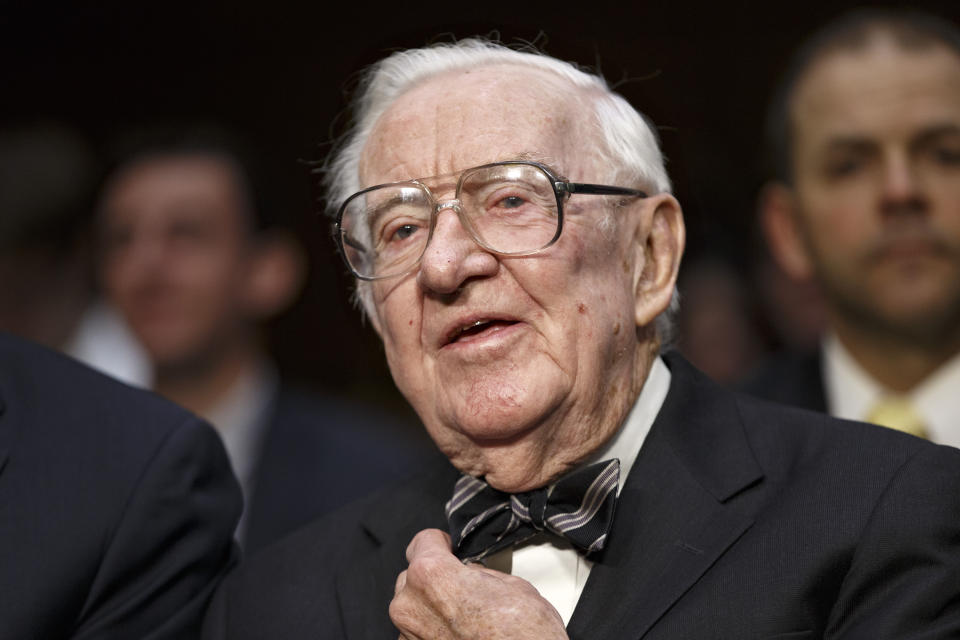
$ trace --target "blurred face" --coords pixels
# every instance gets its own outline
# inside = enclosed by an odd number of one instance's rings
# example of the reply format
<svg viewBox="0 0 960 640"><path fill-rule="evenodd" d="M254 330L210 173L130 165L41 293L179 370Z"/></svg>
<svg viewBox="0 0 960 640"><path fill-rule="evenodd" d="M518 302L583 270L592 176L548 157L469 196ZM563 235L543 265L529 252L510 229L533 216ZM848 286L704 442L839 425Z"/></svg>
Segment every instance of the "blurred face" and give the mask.
<svg viewBox="0 0 960 640"><path fill-rule="evenodd" d="M226 162L215 157L201 155L149 158L127 167L110 183L102 201L101 226L103 245L102 279L109 299L118 307L159 368L198 365L237 338L247 322L242 306L244 278L249 248L246 203L238 189L234 173Z"/></svg>
<svg viewBox="0 0 960 640"><path fill-rule="evenodd" d="M939 45L920 50L904 50L888 37L879 36L863 49L830 54L812 66L798 86L792 105L793 120L795 197L810 269L822 283L833 315L849 325L869 328L918 340L943 340L945 332L955 335L960 324L960 56Z"/></svg>
<svg viewBox="0 0 960 640"><path fill-rule="evenodd" d="M614 210L610 198L575 196L566 202L563 234L555 245L534 256L506 258L486 252L471 239L452 210L442 209L419 269L407 276L372 282L373 319L384 342L387 358L397 385L417 411L433 439L457 467L508 491L540 486L597 448L615 432L641 387L652 355L636 338L634 289L643 267L640 212L650 201L636 199ZM454 73L430 80L400 97L382 117L369 138L362 157L360 175L363 186L416 178L453 174L484 163L510 159L537 159L570 181L603 182L608 174L599 169L594 153L597 146L586 109L572 98L575 89L541 72L506 66ZM430 183L438 200L453 198L456 177ZM611 215L609 228L601 225Z"/></svg>

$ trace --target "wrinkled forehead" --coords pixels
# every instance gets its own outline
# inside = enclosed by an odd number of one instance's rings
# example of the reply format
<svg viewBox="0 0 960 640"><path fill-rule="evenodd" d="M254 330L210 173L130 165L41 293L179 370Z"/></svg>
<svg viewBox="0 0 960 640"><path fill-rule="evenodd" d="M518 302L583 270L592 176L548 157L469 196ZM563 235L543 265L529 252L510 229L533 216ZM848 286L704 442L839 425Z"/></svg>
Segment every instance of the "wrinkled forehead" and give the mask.
<svg viewBox="0 0 960 640"><path fill-rule="evenodd" d="M359 172L362 186L432 176L453 174L471 167L503 160L526 159L544 162L571 179L585 178L598 158L599 131L594 113L584 92L566 79L547 71L512 65L496 65L473 70L452 71L432 77L400 96L377 121L364 147Z"/></svg>

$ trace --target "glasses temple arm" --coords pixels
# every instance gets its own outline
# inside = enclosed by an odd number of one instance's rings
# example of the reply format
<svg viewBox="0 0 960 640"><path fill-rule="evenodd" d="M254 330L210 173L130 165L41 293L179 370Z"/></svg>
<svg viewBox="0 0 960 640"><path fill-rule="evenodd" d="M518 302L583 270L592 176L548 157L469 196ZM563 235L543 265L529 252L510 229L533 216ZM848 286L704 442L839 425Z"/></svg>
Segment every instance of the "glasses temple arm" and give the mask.
<svg viewBox="0 0 960 640"><path fill-rule="evenodd" d="M638 190L622 187L583 183L561 182L556 182L555 184L559 191L565 192L571 194L612 195L630 195L644 198L649 196L646 192Z"/></svg>

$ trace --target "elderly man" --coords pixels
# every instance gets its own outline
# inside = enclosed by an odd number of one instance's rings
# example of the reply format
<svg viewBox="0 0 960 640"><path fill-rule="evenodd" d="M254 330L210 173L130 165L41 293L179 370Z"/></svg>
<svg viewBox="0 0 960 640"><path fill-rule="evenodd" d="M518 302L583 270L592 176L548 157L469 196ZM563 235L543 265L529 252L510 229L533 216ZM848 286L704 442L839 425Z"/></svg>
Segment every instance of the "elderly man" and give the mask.
<svg viewBox="0 0 960 640"><path fill-rule="evenodd" d="M960 194L960 30L926 15L903 11L873 10L850 14L825 27L802 48L770 109L770 139L777 179L764 190L761 212L771 252L787 273L798 279L816 281L825 296L830 330L816 353L777 358L747 388L763 397L823 411L840 417L873 421L924 436L941 443L960 447Z"/></svg>
<svg viewBox="0 0 960 640"><path fill-rule="evenodd" d="M548 57L475 40L390 55L368 75L356 129L331 167L340 243L366 309L382 339L392 374L446 459L413 482L344 509L255 558L220 591L204 625L209 638L622 638L873 637L960 633L957 587L960 579L960 452L887 430L761 403L724 392L675 355L659 356L684 239L682 213L669 188L653 133L640 115L596 77ZM934 485L940 490L922 495L917 487Z"/></svg>

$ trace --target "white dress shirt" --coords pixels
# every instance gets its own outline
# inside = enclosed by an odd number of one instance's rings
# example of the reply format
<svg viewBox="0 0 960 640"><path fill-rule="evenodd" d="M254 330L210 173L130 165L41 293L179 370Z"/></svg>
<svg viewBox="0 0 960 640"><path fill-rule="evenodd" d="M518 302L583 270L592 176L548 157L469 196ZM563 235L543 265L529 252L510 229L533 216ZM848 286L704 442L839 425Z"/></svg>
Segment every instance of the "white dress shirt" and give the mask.
<svg viewBox="0 0 960 640"><path fill-rule="evenodd" d="M888 390L875 380L858 364L836 336L830 333L823 341L823 374L828 411L834 416L856 420L865 420L878 400L885 395L900 395L909 400L916 412L923 418L926 430L932 441L960 448L960 354L956 355L909 392L904 394Z"/></svg>
<svg viewBox="0 0 960 640"><path fill-rule="evenodd" d="M267 412L278 387L278 375L270 365L262 364L239 378L222 400L203 416L213 425L221 437L233 470L239 482L246 504L252 498L257 464L263 440L269 425ZM245 508L237 527L237 537L242 545L245 530L246 514Z"/></svg>
<svg viewBox="0 0 960 640"><path fill-rule="evenodd" d="M543 534L533 538L521 547L507 549L492 555L484 562L488 567L523 578L532 584L538 591L560 614L565 625L569 622L586 582L593 564L569 545L556 537ZM663 403L670 385L671 373L659 356L654 361L647 379L639 396L622 427L606 446L583 462L581 466L613 458L620 459L620 471L618 494Z"/></svg>
<svg viewBox="0 0 960 640"><path fill-rule="evenodd" d="M64 350L73 357L104 373L131 385L149 389L152 382L152 376L149 357L120 315L115 309L101 300L90 305L84 312L79 323Z"/></svg>

